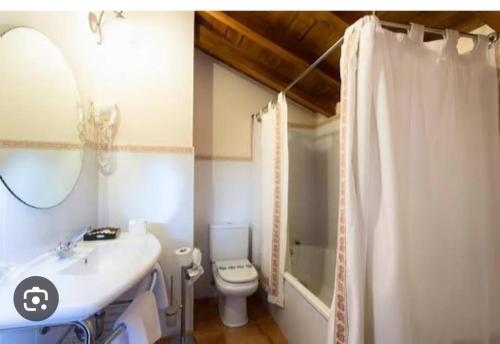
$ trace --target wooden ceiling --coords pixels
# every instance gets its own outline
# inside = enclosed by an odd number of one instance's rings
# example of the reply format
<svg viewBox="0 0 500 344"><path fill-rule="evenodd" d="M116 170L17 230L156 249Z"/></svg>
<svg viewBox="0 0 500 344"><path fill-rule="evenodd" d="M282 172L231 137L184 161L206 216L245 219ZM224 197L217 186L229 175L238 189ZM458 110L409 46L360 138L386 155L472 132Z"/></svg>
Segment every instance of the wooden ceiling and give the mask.
<svg viewBox="0 0 500 344"><path fill-rule="evenodd" d="M361 17L372 12L312 12L281 11L261 12L231 12L196 12L196 46L206 53L276 91L282 90L290 83L336 41L342 36L347 27ZM335 115L335 105L340 99L340 80L339 69L340 49L337 49L289 92L287 96L310 110L329 116ZM500 33L500 12L470 12L395 11L375 13L380 19L406 24L412 22L438 28L451 28L463 31L470 31L486 24Z"/></svg>

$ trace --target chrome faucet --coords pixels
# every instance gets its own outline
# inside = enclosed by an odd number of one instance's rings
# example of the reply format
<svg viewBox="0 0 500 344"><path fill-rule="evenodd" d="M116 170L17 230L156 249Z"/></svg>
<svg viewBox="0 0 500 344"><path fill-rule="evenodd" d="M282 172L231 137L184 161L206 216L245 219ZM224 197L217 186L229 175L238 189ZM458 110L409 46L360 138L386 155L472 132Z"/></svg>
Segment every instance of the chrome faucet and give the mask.
<svg viewBox="0 0 500 344"><path fill-rule="evenodd" d="M91 227L90 226L86 226L81 228L77 235L70 239L66 241L60 241L56 247L53 250L59 259L62 259L70 257L73 253L73 249L77 244L78 242L82 240L85 234L91 231Z"/></svg>

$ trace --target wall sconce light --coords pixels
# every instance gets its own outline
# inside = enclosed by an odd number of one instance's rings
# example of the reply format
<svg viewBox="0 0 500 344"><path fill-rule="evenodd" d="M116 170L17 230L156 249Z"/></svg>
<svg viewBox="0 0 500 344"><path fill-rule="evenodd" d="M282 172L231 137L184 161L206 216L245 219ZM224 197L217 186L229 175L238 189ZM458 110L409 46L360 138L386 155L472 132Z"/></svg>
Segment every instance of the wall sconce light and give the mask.
<svg viewBox="0 0 500 344"><path fill-rule="evenodd" d="M92 103L94 112L93 116L94 122L94 127L96 136L97 160L98 165L102 173L107 175L111 173L113 169L112 156L111 156L113 145L113 141L116 134L118 125L120 112L118 107L116 104L105 106L97 106Z"/></svg>
<svg viewBox="0 0 500 344"><path fill-rule="evenodd" d="M97 154L97 162L99 170L104 174L110 174L113 169L112 152L114 139L117 133L120 119L120 111L118 105L114 104L108 105L96 105L90 101L87 112L82 105L78 103L79 115L79 123L77 127L80 139L83 145L90 147L96 150Z"/></svg>
<svg viewBox="0 0 500 344"><path fill-rule="evenodd" d="M106 11L101 11L97 14L93 12L89 12L88 17L89 25L91 32L95 34L97 37L97 42L98 44L102 44L102 33L103 19L105 12ZM125 19L125 17L123 13L123 11L113 11L114 17L120 19Z"/></svg>

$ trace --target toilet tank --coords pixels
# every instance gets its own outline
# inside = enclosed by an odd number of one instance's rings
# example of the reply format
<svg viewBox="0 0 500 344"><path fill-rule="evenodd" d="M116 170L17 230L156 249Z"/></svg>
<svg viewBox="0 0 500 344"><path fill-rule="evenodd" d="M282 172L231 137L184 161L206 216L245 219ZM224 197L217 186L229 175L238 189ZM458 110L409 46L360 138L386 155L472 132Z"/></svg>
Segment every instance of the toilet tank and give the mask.
<svg viewBox="0 0 500 344"><path fill-rule="evenodd" d="M226 224L213 224L209 226L209 238L210 258L212 262L224 260L229 260L244 259L248 258L249 248L249 224L238 224L228 223Z"/></svg>

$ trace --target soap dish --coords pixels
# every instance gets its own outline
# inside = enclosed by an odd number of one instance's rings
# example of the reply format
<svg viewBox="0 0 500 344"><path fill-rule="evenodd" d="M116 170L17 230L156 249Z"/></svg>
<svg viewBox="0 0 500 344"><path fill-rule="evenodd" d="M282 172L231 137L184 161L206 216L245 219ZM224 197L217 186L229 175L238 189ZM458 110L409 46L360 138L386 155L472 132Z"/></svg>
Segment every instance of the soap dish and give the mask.
<svg viewBox="0 0 500 344"><path fill-rule="evenodd" d="M120 228L116 227L99 227L101 228L96 228L85 234L83 240L86 241L107 240L111 239L115 239L119 236L120 230Z"/></svg>

